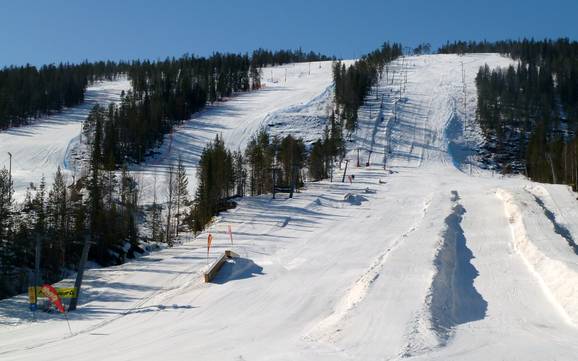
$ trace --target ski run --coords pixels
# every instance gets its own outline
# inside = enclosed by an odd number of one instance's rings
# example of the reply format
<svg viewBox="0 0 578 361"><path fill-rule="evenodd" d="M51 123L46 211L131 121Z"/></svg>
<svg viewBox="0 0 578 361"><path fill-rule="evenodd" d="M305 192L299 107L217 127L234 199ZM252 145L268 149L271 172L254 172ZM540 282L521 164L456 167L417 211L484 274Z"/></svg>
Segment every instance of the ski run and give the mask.
<svg viewBox="0 0 578 361"><path fill-rule="evenodd" d="M86 270L79 311L68 314L72 335L61 315L28 312L26 294L0 301L0 360L7 360L403 360L574 360L578 358L578 200L567 186L536 184L520 176L504 177L478 167L473 153L483 139L475 123L476 97L475 76L480 66L507 66L514 61L496 54L406 56L391 64L360 110L359 128L348 143L348 171L355 179L341 183L343 168L334 172L332 180L308 184L292 199L263 196L242 198L236 208L220 215L207 231L214 236L212 252L207 258L206 232L175 247L164 249L119 266ZM210 106L170 134L149 161L133 169L144 186L144 199L150 198L167 165L183 155L194 190L195 167L203 145L221 133L228 148L240 150L262 125L275 134L295 134L310 142L321 136L332 97L331 62L289 64L262 70L266 88ZM74 160L79 158L81 123L93 103L115 101L128 84L126 80L98 84L88 90L86 104L41 121L35 125L0 133L0 153L12 152L16 193L22 197L27 182L37 181L42 173L49 179L59 165L70 175L79 171ZM203 272L226 249L232 249L241 257L228 260L212 283L203 283ZM229 241L228 226L233 230L233 244ZM70 286L72 278L60 282Z"/></svg>

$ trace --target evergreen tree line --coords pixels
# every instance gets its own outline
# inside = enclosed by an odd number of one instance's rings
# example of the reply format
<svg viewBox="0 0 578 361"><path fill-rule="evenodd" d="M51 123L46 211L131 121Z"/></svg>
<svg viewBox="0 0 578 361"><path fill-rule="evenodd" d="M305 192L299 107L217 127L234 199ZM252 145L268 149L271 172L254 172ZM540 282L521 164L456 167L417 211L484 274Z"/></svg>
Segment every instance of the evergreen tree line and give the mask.
<svg viewBox="0 0 578 361"><path fill-rule="evenodd" d="M477 117L488 142L488 151L494 155L501 168L507 171L525 172L529 177L538 181L570 184L576 187L575 162L575 152L576 132L578 125L578 43L563 39L555 41L548 40L542 41L525 40L518 42L502 42L494 44L470 45L467 49L487 51L498 51L508 54L519 61L518 66L511 66L506 69L495 69L491 71L487 66L481 68L476 78L478 93L478 106Z"/></svg>
<svg viewBox="0 0 578 361"><path fill-rule="evenodd" d="M430 54L431 52L431 44L429 43L421 43L413 49L413 54L416 55Z"/></svg>
<svg viewBox="0 0 578 361"><path fill-rule="evenodd" d="M260 48L252 52L252 65L259 68L269 65L281 65L291 63L308 62L325 61L336 60L336 58L327 56L320 53L316 53L312 51L308 53L305 52L300 48L296 50L281 50L273 51Z"/></svg>
<svg viewBox="0 0 578 361"><path fill-rule="evenodd" d="M233 152L227 150L222 138L218 137L202 151L197 176L199 183L187 222L194 232L200 232L211 221L212 217L222 211L235 206L233 199L247 194L254 196L276 192L292 193L304 185L305 167L310 179L315 181L328 178L332 163L335 158L344 154L344 146L339 125L332 114L330 124L326 129L322 140L315 142L308 150L302 139L288 135L282 138L272 136L264 129L260 131L252 138L243 152L239 151Z"/></svg>
<svg viewBox="0 0 578 361"><path fill-rule="evenodd" d="M164 117L162 122L169 123L182 120L199 109L207 100L213 102L230 96L236 92L260 88L260 68L267 65L276 65L294 62L328 60L335 59L313 52L305 53L300 49L295 51L289 50L270 51L262 49L254 50L252 56L237 54L224 54L216 53L207 58L186 55L178 59L172 58L154 62L149 61L115 62L111 61L87 62L76 64L45 65L39 68L30 65L6 67L0 70L0 130L27 124L41 116L60 111L65 107L70 107L83 103L87 85L99 80L112 80L126 73L132 82L132 102L147 103L142 107L148 107L152 117Z"/></svg>
<svg viewBox="0 0 578 361"><path fill-rule="evenodd" d="M334 63L333 68L333 75L335 86L335 101L337 110L346 130L350 133L356 129L357 124L358 110L363 103L372 86L377 82L386 64L396 59L402 55L402 48L401 44L396 44L384 43L381 49L376 50L364 56L352 65L347 68L344 63L338 62Z"/></svg>
<svg viewBox="0 0 578 361"><path fill-rule="evenodd" d="M196 57L186 55L178 59L168 59L157 62L133 62L127 72L132 84L132 90L121 95L121 102L117 105L110 105L105 112L106 118L104 125L103 143L107 169L117 167L127 160L133 162L142 162L152 149L157 146L172 129L209 103L222 100L237 93L261 88L260 67L271 62L300 59L303 54L288 52L270 53L270 59L257 52L260 60L244 55L215 53L210 58ZM85 127L87 136L93 135L94 124L87 122Z"/></svg>
<svg viewBox="0 0 578 361"><path fill-rule="evenodd" d="M89 83L102 79L113 79L126 69L126 63L102 62L90 63L86 62L78 65L64 64L43 66L39 69L34 66L29 65L18 67L7 67L0 70L0 130L23 125L43 115L59 111L66 107L74 106L83 102L86 88Z"/></svg>
<svg viewBox="0 0 578 361"><path fill-rule="evenodd" d="M295 189L303 185L302 172L306 159L305 145L302 139L297 139L290 135L283 138L271 137L265 130L261 130L252 138L244 152L238 151L232 152L226 148L223 140L219 136L203 150L199 163L197 178L199 183L191 211L187 221L194 232L200 232L209 223L213 216L226 209L234 207L233 197L243 197L247 193L254 196L281 190L288 193L291 188Z"/></svg>
<svg viewBox="0 0 578 361"><path fill-rule="evenodd" d="M45 65L39 68L31 65L6 67L0 70L0 130L28 124L38 117L60 111L65 107L70 107L83 103L87 85L99 80L112 80L123 74L127 74L132 81L134 97L143 102L146 95L162 97L164 102L158 104L168 118L181 120L190 112L186 107L190 105L192 94L200 91L195 86L202 88L210 102L227 97L237 91L260 88L259 68L268 65L277 65L295 62L330 60L335 59L315 52L306 53L301 50L282 50L274 51L259 49L254 51L252 56L232 54L215 54L208 58L198 58L186 55L178 59L168 59L156 62L145 61L119 62L109 61L85 62L78 64ZM196 102L204 104L202 96L195 94ZM178 92L170 102L167 98L170 92ZM251 68L251 75L245 72ZM249 86L248 75L252 79Z"/></svg>
<svg viewBox="0 0 578 361"><path fill-rule="evenodd" d="M51 188L47 189L44 177L37 184L31 183L27 189L23 203L16 203L13 198L13 187L10 175L6 169L0 170L0 299L23 291L31 283L35 262L36 249L40 251L40 276L42 281L51 283L60 280L68 271L77 269L82 249L87 241L91 243L89 259L104 266L124 263L125 258L133 258L136 252L142 252L139 243L140 238L137 223L143 212L139 205L139 191L137 183L124 166L119 173L110 167L103 140L107 111L97 106L89 113L88 122L94 125L92 140L89 150L90 155L86 175L68 180L58 168ZM169 172L174 181L167 207L175 213L168 212L166 223L161 220L162 235L152 235L150 239L171 243L178 231L182 209L188 204L186 200L186 174L180 161L176 171Z"/></svg>
<svg viewBox="0 0 578 361"><path fill-rule="evenodd" d="M137 184L125 169L118 177L114 172L105 172L97 163L96 157L92 157L89 176L79 180L67 179L59 168L54 176L54 182L50 189L46 187L44 177L36 184L31 183L27 190L24 202L19 204L14 201L12 184L7 169L0 170L0 298L8 297L24 291L32 283L35 266L36 249L40 251L40 282L55 282L63 278L68 271L77 269L84 242L92 242L88 258L104 266L123 263L126 257L133 258L135 252L142 252L138 243L138 233L136 224L138 195Z"/></svg>

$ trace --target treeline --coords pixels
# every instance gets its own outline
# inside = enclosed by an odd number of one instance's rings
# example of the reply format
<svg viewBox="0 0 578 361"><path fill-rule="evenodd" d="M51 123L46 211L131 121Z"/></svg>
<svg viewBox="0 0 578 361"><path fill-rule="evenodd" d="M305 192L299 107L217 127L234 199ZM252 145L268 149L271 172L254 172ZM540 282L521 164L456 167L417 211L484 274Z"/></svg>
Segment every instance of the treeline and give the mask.
<svg viewBox="0 0 578 361"><path fill-rule="evenodd" d="M13 198L13 188L9 172L5 169L0 170L0 299L25 291L26 287L32 283L35 266L35 257L37 250L40 255L40 282L55 282L63 278L68 271L77 269L82 249L88 241L91 245L89 258L103 266L123 263L126 257L133 258L136 252L141 252L137 225L138 209L138 186L125 168L118 176L115 172L105 172L99 161L99 150L96 142L91 157L88 175L78 180L66 178L59 168L56 172L52 186L48 190L43 177L37 185L31 183L27 190L24 202L18 205Z"/></svg>
<svg viewBox="0 0 578 361"><path fill-rule="evenodd" d="M291 194L304 185L305 169L310 180L317 181L331 177L335 162L342 159L345 154L345 146L342 135L342 126L332 113L322 138L313 143L308 150L302 139L288 135L282 138L273 137L264 129L260 130L250 141L244 151L231 152L226 147L222 138L217 136L214 141L205 147L201 156L197 172L198 186L190 212L185 221L193 232L201 232L215 214L235 206L234 199L248 194L252 196L282 192Z"/></svg>
<svg viewBox="0 0 578 361"><path fill-rule="evenodd" d="M164 243L171 247L185 226L191 204L187 190L188 180L182 160L168 166L166 185L162 190L163 203L157 201L156 188L153 204L143 208L139 201L139 186L124 164L119 171L112 169L107 150L107 144L104 138L108 113L107 109L96 105L90 112L88 122L94 126L89 147L89 161L86 169L79 178L67 179L59 168L55 175L51 188L47 189L44 177L36 184L30 183L23 203L15 203L13 196L13 187L9 172L5 169L0 170L0 299L22 292L32 283L35 266L35 256L38 248L40 256L40 282L52 283L60 280L69 272L78 268L82 250L86 243L91 244L88 259L104 266L120 264L144 250L140 247L143 241Z"/></svg>
<svg viewBox="0 0 578 361"><path fill-rule="evenodd" d="M505 69L496 69L492 71L486 66L481 68L476 79L478 91L478 108L477 117L488 141L489 151L494 154L500 168L525 173L531 178L539 181L571 184L576 187L576 158L575 154L576 132L578 125L578 43L563 39L555 41L548 40L542 41L525 40L518 42L501 42L494 44L485 44L469 48L503 52L519 60L518 64Z"/></svg>
<svg viewBox="0 0 578 361"><path fill-rule="evenodd" d="M126 63L104 62L86 63L75 65L68 64L46 65L39 68L29 65L18 67L8 67L0 70L0 130L23 125L43 115L59 111L66 107L74 106L83 102L86 88L89 83L102 79L113 79L126 69Z"/></svg>
<svg viewBox="0 0 578 361"><path fill-rule="evenodd" d="M186 55L178 59L173 58L154 62L149 61L115 62L111 61L87 62L76 64L45 65L40 68L29 65L17 67L7 67L0 70L0 130L23 125L43 115L60 111L65 107L75 106L83 102L86 88L91 83L98 80L112 80L122 74L127 74L132 81L133 89L132 95L139 101L144 102L147 94L152 102L158 101L155 96L164 99L151 107L154 112L165 112L168 120L181 120L197 107L196 103L204 103L203 96L211 102L227 97L237 91L260 88L260 79L259 68L268 65L277 65L294 62L329 60L335 59L318 53L287 50L271 51L258 48L251 56L239 54L223 54L217 53L207 58ZM206 94L198 94L200 87Z"/></svg>
<svg viewBox="0 0 578 361"><path fill-rule="evenodd" d="M304 52L301 48L297 50L281 50L273 51L260 48L252 52L252 65L256 67L263 67L269 65L281 65L291 63L307 62L326 61L336 60L335 57L329 57L320 53L316 53L312 51L308 53Z"/></svg>
<svg viewBox="0 0 578 361"><path fill-rule="evenodd" d="M333 68L333 75L335 86L335 101L338 115L343 122L347 131L351 133L356 129L358 114L358 110L363 103L372 86L376 83L386 64L396 59L402 55L402 48L401 44L396 44L384 43L381 49L376 50L364 56L352 65L347 68L344 63L338 62L334 63Z"/></svg>
<svg viewBox="0 0 578 361"><path fill-rule="evenodd" d="M213 102L230 96L237 92L246 91L260 87L260 77L258 69L251 68L248 56L216 54L209 58L198 58L187 56L177 59L170 59L160 62L136 62L132 64L128 74L132 83L132 91L121 94L121 103L109 105L107 109L97 108L104 115L103 130L103 152L107 169L114 169L126 161L135 162L142 162L152 149L161 143L165 134L169 133L175 125L180 124L205 106L207 102ZM95 125L89 117L84 126L87 141L92 142L91 135L94 135Z"/></svg>
<svg viewBox="0 0 578 361"><path fill-rule="evenodd" d="M326 58L320 55L286 51L274 52L259 50L251 57L244 55L216 53L209 57L184 56L178 59L168 59L157 62L133 62L128 69L128 75L132 84L132 90L122 95L120 105L111 105L106 109L103 136L105 157L108 170L117 167L125 161L142 162L152 149L162 142L164 136L171 131L174 126L180 124L207 104L226 99L236 93L259 89L261 85L260 66L279 62ZM94 124L88 122L85 126L87 138L91 142L90 134L94 134Z"/></svg>
<svg viewBox="0 0 578 361"><path fill-rule="evenodd" d="M200 232L213 217L220 212L234 206L232 198L243 196L247 193L253 196L281 191L291 193L303 185L302 171L306 161L306 150L302 139L297 139L290 135L283 138L271 137L265 130L261 130L250 141L244 153L229 151L219 136L203 150L199 163L197 178L199 183L188 222L194 232Z"/></svg>
<svg viewBox="0 0 578 361"><path fill-rule="evenodd" d="M52 283L60 280L71 270L77 269L83 247L89 241L90 247L89 259L103 266L120 264L137 253L142 253L141 241L161 242L171 246L183 227L187 214L187 208L191 205L187 189L188 179L182 160L175 165L170 165L166 174L167 178L163 196L164 204L157 203L156 190L153 204L145 211L139 203L139 186L124 164L119 172L112 169L104 137L109 110L96 105L91 111L87 122L93 125L86 174L77 179L67 179L58 168L51 188L47 190L44 178L37 184L30 183L23 203L16 203L13 198L13 186L7 169L0 170L0 299L24 291L32 281L37 246L40 252L40 281ZM143 217L147 218L146 235L138 231L142 227Z"/></svg>
<svg viewBox="0 0 578 361"><path fill-rule="evenodd" d="M449 41L438 49L438 54L461 54L461 55L469 53L492 53L509 54L512 49L520 43L519 41L509 40L494 42L489 42L485 40L483 41L459 41L449 42Z"/></svg>

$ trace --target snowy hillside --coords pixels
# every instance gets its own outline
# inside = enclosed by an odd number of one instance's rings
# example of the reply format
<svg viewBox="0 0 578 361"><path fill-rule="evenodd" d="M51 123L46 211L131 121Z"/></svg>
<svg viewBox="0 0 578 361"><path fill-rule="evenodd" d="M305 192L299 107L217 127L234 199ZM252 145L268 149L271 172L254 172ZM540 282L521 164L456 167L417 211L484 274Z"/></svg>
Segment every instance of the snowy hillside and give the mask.
<svg viewBox="0 0 578 361"><path fill-rule="evenodd" d="M119 101L121 92L130 89L130 82L124 79L113 82L101 82L88 87L85 96L85 102L80 106L66 109L59 113L35 120L33 125L16 128L0 133L0 167L9 167L9 160L6 154L11 151L12 155L12 170L15 194L15 198L18 202L24 198L26 187L32 182L38 185L43 174L49 187L59 165L70 178L74 175L75 164L74 149L79 142L82 125L92 107L98 103L103 105Z"/></svg>
<svg viewBox="0 0 578 361"><path fill-rule="evenodd" d="M206 233L181 245L119 266L88 271L79 312L69 314L72 335L61 315L37 313L35 320L28 310L24 295L0 302L0 359L5 360L157 360L409 360L575 360L578 353L578 245L577 196L564 186L536 184L520 177L503 178L477 168L472 151L480 141L478 129L471 123L475 110L475 73L486 62L492 67L510 64L511 60L491 53L465 56L447 55L405 57L390 67L361 110L359 128L348 144L349 174L355 174L354 183L328 182L309 183L294 199L272 199L268 196L243 198L236 209L222 214L209 230L215 236L214 247L207 260ZM193 171L202 143L221 133L232 148L242 147L259 127L268 123L274 131L287 132L299 121L312 127L298 126L300 136L322 131L316 119L323 115L331 81L330 63L312 64L310 76L307 64L287 66L287 84L284 67L276 68L264 91L242 95L208 109L175 131L155 159L138 169L147 183L181 152ZM203 283L202 274L224 249L234 249L241 257L228 262L213 283ZM462 62L466 81L466 112L463 106ZM362 166L369 160L370 166L356 168L358 151ZM228 224L233 230L233 245L226 233ZM464 119L469 122L464 136Z"/></svg>
<svg viewBox="0 0 578 361"><path fill-rule="evenodd" d="M218 135L222 136L227 147L232 150L244 150L251 137L255 135L261 127L265 127L272 135L286 135L290 133L311 142L321 138L323 129L331 108L332 96L332 62L316 62L291 64L261 69L264 88L258 91L237 95L226 101L209 106L166 136L163 143L143 165L135 166L131 169L143 188L143 199L146 204L152 202L153 188L156 182L158 190L163 189L166 178L167 166L176 165L179 155L183 159L189 178L189 190L192 195L196 187L196 167L204 146Z"/></svg>

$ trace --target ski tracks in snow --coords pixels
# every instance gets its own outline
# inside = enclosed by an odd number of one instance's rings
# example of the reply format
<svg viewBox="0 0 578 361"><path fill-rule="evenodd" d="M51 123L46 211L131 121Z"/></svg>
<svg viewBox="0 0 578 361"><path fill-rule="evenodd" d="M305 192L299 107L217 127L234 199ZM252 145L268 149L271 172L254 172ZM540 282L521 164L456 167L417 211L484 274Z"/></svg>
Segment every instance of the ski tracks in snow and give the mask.
<svg viewBox="0 0 578 361"><path fill-rule="evenodd" d="M506 215L510 224L514 248L524 261L529 271L534 274L544 293L554 307L569 324L578 325L578 264L575 259L575 254L572 254L565 243L569 243L568 239L559 233L555 216L551 211L545 208L543 199L547 199L547 192L541 187L525 187L526 198L519 199L515 196L523 197L524 193L514 194L503 189L497 189L497 196L503 201ZM548 223L552 226L549 230Z"/></svg>
<svg viewBox="0 0 578 361"><path fill-rule="evenodd" d="M332 313L321 321L310 331L305 335L305 339L310 341L327 342L334 342L336 334L343 330L343 320L347 318L348 314L360 304L367 296L375 280L379 277L390 254L396 250L420 225L423 221L426 215L432 201L431 194L425 201L421 215L408 230L399 236L390 246L377 256L374 261L361 276L353 284L346 292L337 303Z"/></svg>

